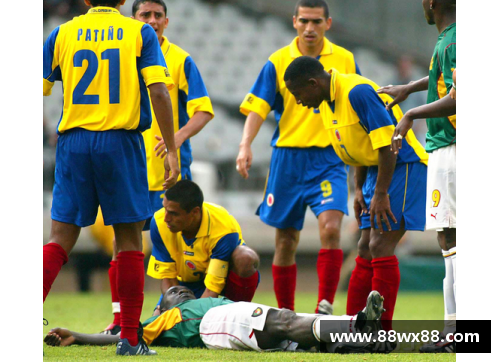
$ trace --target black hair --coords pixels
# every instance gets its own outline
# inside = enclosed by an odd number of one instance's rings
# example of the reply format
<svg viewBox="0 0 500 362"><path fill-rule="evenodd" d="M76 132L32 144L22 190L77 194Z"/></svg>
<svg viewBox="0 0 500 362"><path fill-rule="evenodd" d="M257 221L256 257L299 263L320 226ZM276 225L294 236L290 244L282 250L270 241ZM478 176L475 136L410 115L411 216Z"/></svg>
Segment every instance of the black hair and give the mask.
<svg viewBox="0 0 500 362"><path fill-rule="evenodd" d="M321 7L324 11L324 15L325 19L329 19L329 11L328 4L323 0L299 0L296 5L295 10L295 16L299 15L298 14L299 7L313 8L317 8Z"/></svg>
<svg viewBox="0 0 500 362"><path fill-rule="evenodd" d="M192 211L195 207L202 207L204 200L203 194L199 186L195 183L189 180L179 180L173 187L169 189L165 192L165 196L168 201L173 201L179 203L181 208L185 211L188 212Z"/></svg>
<svg viewBox="0 0 500 362"><path fill-rule="evenodd" d="M89 0L92 6L95 7L100 6L115 7L119 4L121 0Z"/></svg>
<svg viewBox="0 0 500 362"><path fill-rule="evenodd" d="M160 5L163 7L165 14L166 17L167 15L167 7L164 1L162 0L135 0L132 6L132 14L135 18L135 15L139 8L141 4L146 3L155 3Z"/></svg>
<svg viewBox="0 0 500 362"><path fill-rule="evenodd" d="M315 78L321 78L325 73L323 65L316 59L308 56L302 56L293 60L286 70L284 76L285 82L290 81L295 84L301 84L305 83L308 79Z"/></svg>

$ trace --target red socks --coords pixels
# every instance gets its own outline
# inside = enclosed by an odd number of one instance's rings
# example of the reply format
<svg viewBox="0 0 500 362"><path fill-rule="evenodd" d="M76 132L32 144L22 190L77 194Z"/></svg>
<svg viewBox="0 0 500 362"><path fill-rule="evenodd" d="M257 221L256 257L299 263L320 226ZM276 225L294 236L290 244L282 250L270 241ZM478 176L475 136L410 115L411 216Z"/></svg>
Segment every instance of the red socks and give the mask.
<svg viewBox="0 0 500 362"><path fill-rule="evenodd" d="M296 286L297 272L297 268L296 264L289 266L277 266L273 264L272 267L272 271L274 283L274 289L278 304L278 308L286 308L294 311L294 299Z"/></svg>
<svg viewBox="0 0 500 362"><path fill-rule="evenodd" d="M397 257L395 255L388 257L384 257L373 259L371 263L373 268L372 289L378 291L384 298L384 302L383 304L386 311L382 316L382 325L385 330L388 331L392 329L392 320L400 283L399 263Z"/></svg>
<svg viewBox="0 0 500 362"><path fill-rule="evenodd" d="M346 314L349 315L355 315L365 307L367 298L372 289L373 270L371 261L364 259L357 255L356 261L356 265L351 275L348 290Z"/></svg>
<svg viewBox="0 0 500 362"><path fill-rule="evenodd" d="M120 303L117 284L117 261L112 260L110 263L110 267L108 271L109 280L110 284L111 298L113 305L114 320L112 324L119 325L120 325L120 312L115 312L115 303Z"/></svg>
<svg viewBox="0 0 500 362"><path fill-rule="evenodd" d="M319 283L318 300L318 305L324 299L333 304L333 302L339 281L340 277L340 273L343 261L343 251L340 249L321 249L319 252L317 262L317 271ZM315 313L318 313L318 307L317 305Z"/></svg>
<svg viewBox="0 0 500 362"><path fill-rule="evenodd" d="M239 276L235 273L233 271L229 271L226 283L225 293L225 297L235 302L242 301L251 302L257 288L259 281L259 275L258 271L249 277L244 278Z"/></svg>
<svg viewBox="0 0 500 362"><path fill-rule="evenodd" d="M121 338L128 340L132 347L138 344L138 339L137 332L140 320L144 298L144 280L145 276L144 269L144 254L139 251L123 251L117 254L117 274L116 278L121 310L120 322L121 328Z"/></svg>
<svg viewBox="0 0 500 362"><path fill-rule="evenodd" d="M43 246L43 303L50 291L52 285L63 265L67 263L68 259L67 253L65 251L59 244L51 242Z"/></svg>

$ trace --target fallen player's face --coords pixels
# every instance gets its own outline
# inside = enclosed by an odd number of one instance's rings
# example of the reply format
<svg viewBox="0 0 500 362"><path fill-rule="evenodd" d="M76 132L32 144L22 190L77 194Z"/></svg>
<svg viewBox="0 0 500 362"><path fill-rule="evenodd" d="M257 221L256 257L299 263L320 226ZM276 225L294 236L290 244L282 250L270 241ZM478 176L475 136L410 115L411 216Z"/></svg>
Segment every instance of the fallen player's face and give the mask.
<svg viewBox="0 0 500 362"><path fill-rule="evenodd" d="M188 288L184 286L173 286L166 291L163 297L164 302L162 305L162 311L166 310L178 304L186 301L196 299L194 293Z"/></svg>

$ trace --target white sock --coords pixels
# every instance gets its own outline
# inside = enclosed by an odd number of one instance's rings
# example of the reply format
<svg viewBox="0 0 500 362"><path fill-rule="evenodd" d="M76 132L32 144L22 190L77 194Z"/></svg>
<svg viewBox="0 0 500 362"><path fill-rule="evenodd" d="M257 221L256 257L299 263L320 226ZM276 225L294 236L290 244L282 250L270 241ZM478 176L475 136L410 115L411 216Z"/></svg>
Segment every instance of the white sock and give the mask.
<svg viewBox="0 0 500 362"><path fill-rule="evenodd" d="M120 303L118 302L112 302L112 312L113 314L118 313L122 312L121 311L120 307Z"/></svg>
<svg viewBox="0 0 500 362"><path fill-rule="evenodd" d="M453 259L456 257L455 252L455 247L447 251L444 250L442 251L444 259L445 265L445 277L443 281L444 308L445 310L445 326L444 333L450 333L455 332L456 326L456 312L455 289L455 284L453 263Z"/></svg>
<svg viewBox="0 0 500 362"><path fill-rule="evenodd" d="M329 316L320 316L313 322L312 329L313 334L318 341L323 342L332 342L329 338L326 340L320 340L320 325L321 321L337 321L338 323L332 324L331 328L327 332L329 336L329 333L349 333L354 332L354 325L357 319L357 315L353 316L346 315L342 316L335 316L333 315ZM325 330L322 332L325 333Z"/></svg>

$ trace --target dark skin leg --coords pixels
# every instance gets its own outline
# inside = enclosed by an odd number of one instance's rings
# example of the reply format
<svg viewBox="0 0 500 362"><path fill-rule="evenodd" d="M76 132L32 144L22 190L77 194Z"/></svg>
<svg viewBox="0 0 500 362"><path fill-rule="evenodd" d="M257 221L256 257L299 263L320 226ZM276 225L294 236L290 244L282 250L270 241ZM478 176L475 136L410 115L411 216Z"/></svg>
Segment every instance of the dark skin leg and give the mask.
<svg viewBox="0 0 500 362"><path fill-rule="evenodd" d="M81 228L77 225L60 222L58 221L52 220L51 231L49 242L51 243L53 242L59 244L66 252L68 256L76 243L80 233Z"/></svg>
<svg viewBox="0 0 500 362"><path fill-rule="evenodd" d="M376 258L392 256L398 243L404 235L406 231L404 228L404 220L401 220L400 230L386 231L382 234L376 229L366 229L362 230L361 238L358 242L358 255L364 259L369 260Z"/></svg>
<svg viewBox="0 0 500 362"><path fill-rule="evenodd" d="M315 316L299 316L293 311L286 309L270 309L267 316L265 326L263 331L254 331L258 344L261 349L270 349L274 348L280 343L285 340L290 340L299 343L302 348L309 348L320 345L312 333L312 324L317 317Z"/></svg>
<svg viewBox="0 0 500 362"><path fill-rule="evenodd" d="M326 210L319 215L318 218L321 246L322 249L340 249L340 229L342 221L344 215L341 211L335 210Z"/></svg>
<svg viewBox="0 0 500 362"><path fill-rule="evenodd" d="M235 273L242 278L246 278L252 276L258 269L260 260L257 253L252 249L246 246L239 245L232 253L231 258L229 265L229 269Z"/></svg>
<svg viewBox="0 0 500 362"><path fill-rule="evenodd" d="M437 237L439 245L441 249L447 251L456 246L456 228L446 228L442 230L444 231L438 231L437 233Z"/></svg>
<svg viewBox="0 0 500 362"><path fill-rule="evenodd" d="M300 236L300 232L294 228L289 228L285 229L276 229L275 244L276 245L275 252L273 260L273 264L279 266L289 266L295 264L295 256Z"/></svg>
<svg viewBox="0 0 500 362"><path fill-rule="evenodd" d="M142 229L145 223L145 220L140 222L130 223L122 223L113 225L114 230L115 234L116 246L116 250L117 254L122 251L142 251L142 234L141 236Z"/></svg>

